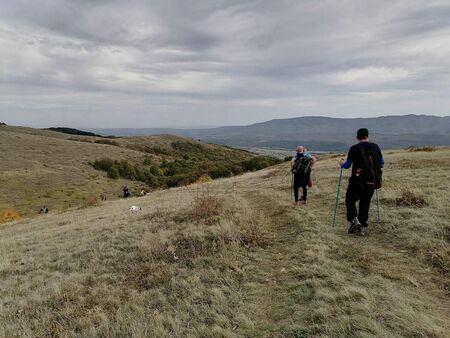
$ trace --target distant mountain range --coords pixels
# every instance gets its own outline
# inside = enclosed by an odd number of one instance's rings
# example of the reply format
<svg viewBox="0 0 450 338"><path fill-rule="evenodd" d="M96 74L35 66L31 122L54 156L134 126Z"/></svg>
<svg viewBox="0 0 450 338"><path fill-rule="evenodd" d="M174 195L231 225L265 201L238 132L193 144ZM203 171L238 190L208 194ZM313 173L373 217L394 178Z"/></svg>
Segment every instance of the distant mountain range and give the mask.
<svg viewBox="0 0 450 338"><path fill-rule="evenodd" d="M384 148L402 148L410 146L439 145L450 145L450 117L442 117L422 115L405 115L403 116L386 116L374 118L334 118L314 116L283 119L277 119L245 126L235 126L201 129L168 129L164 128L118 129L89 129L89 131L104 135L125 136L171 134L190 137L207 142L248 148L294 149L298 144L306 145L309 149L319 151L343 151L355 142L356 130L366 126L370 131L370 138Z"/></svg>

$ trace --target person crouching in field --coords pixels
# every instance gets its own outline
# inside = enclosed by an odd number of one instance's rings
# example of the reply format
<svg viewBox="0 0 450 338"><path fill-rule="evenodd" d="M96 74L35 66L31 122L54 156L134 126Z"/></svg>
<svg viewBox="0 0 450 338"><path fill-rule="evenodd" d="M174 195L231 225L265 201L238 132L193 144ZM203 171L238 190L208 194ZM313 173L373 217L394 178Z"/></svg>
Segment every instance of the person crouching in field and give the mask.
<svg viewBox="0 0 450 338"><path fill-rule="evenodd" d="M357 137L358 143L352 146L349 151L346 162L343 158L340 161L341 168L348 169L352 166L352 173L349 182L346 194L346 199L347 219L350 224L348 232L350 234L364 235L365 229L368 225L367 223L369 215L369 211L371 200L375 190L381 188L382 173L382 169L384 165L384 160L380 149L377 144L368 141L369 131L365 128L357 130ZM356 208L356 201L359 201L359 214Z"/></svg>
<svg viewBox="0 0 450 338"><path fill-rule="evenodd" d="M293 189L294 191L295 205L306 204L307 196L307 185L312 186L311 177L311 170L317 159L310 154L311 153L306 152L304 146L298 146L296 150L296 154L292 161L291 166L291 171L293 175L294 179ZM302 195L299 199L299 191L300 187L302 190Z"/></svg>

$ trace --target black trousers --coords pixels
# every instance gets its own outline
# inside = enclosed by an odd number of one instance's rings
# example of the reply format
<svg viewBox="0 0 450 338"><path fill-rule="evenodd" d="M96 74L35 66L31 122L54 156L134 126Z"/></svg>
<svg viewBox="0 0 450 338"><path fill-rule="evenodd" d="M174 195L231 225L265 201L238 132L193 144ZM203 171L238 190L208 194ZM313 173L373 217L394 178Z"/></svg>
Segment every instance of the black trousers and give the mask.
<svg viewBox="0 0 450 338"><path fill-rule="evenodd" d="M294 197L296 202L300 200L299 197L299 189L302 188L302 196L301 200L306 201L307 197L307 185L309 178L309 176L305 176L301 177L301 176L294 175L294 187L293 185L294 193Z"/></svg>
<svg viewBox="0 0 450 338"><path fill-rule="evenodd" d="M349 222L358 216L358 219L363 226L367 226L367 223L369 215L369 210L372 197L374 193L373 187L369 185L360 184L355 178L351 177L349 183L346 194L346 199L347 219ZM356 201L359 201L359 214L356 207L356 206Z"/></svg>

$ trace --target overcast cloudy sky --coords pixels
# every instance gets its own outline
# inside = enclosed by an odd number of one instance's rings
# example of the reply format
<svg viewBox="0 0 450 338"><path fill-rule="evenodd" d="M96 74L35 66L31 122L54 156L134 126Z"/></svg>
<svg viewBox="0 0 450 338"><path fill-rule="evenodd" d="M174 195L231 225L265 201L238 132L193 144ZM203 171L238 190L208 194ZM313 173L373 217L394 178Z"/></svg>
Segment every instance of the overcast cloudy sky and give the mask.
<svg viewBox="0 0 450 338"><path fill-rule="evenodd" d="M251 1L195 0L126 0L0 0L0 121L27 126L121 127L191 126L243 124L277 118L311 115L358 117L414 113L421 114L450 115L450 1L423 0L385 1L255 0Z"/></svg>

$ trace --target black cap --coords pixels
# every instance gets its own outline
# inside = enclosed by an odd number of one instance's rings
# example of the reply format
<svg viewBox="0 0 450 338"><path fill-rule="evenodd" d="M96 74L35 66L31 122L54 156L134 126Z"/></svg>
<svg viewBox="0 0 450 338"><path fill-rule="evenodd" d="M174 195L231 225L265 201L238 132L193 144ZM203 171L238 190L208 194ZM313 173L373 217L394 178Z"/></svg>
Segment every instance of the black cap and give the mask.
<svg viewBox="0 0 450 338"><path fill-rule="evenodd" d="M364 139L368 138L369 134L369 132L367 128L362 128L357 131L357 139L361 140Z"/></svg>

